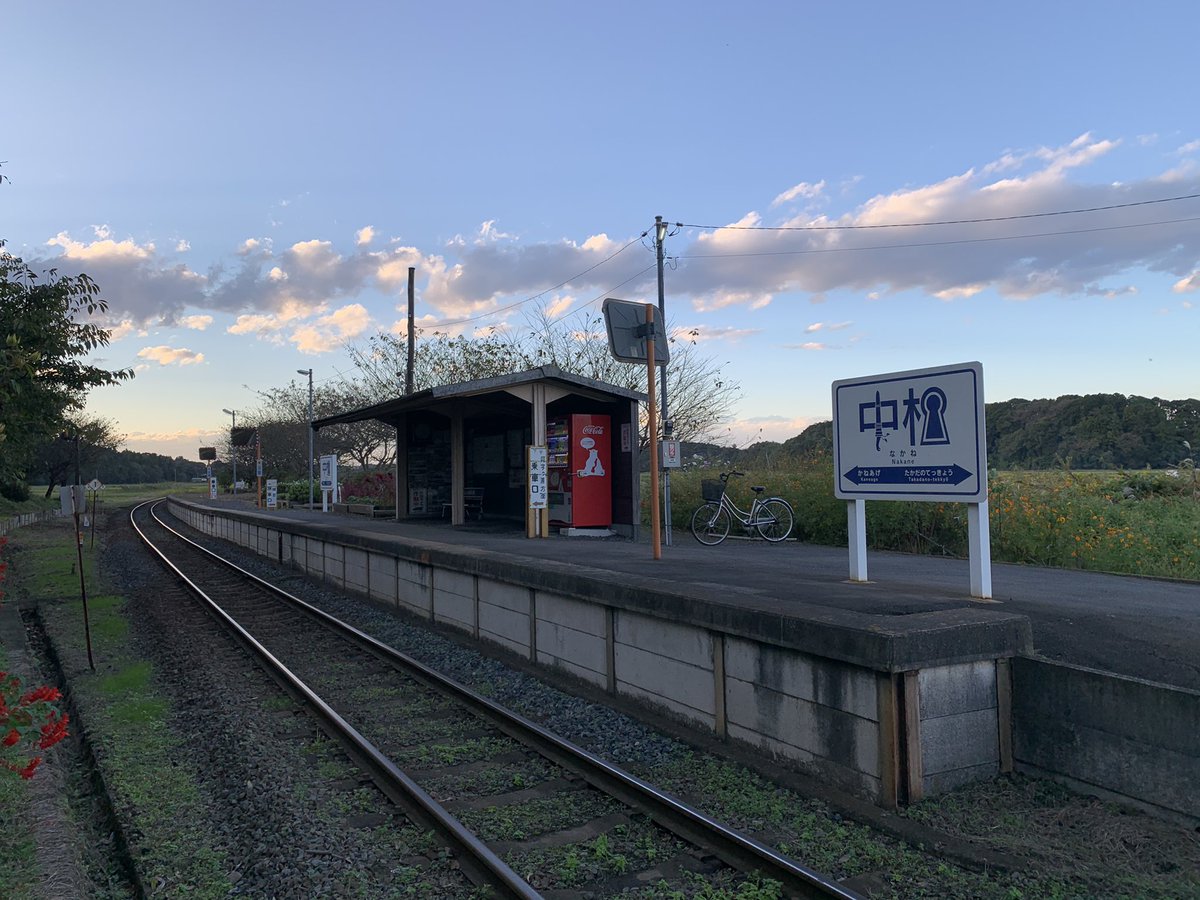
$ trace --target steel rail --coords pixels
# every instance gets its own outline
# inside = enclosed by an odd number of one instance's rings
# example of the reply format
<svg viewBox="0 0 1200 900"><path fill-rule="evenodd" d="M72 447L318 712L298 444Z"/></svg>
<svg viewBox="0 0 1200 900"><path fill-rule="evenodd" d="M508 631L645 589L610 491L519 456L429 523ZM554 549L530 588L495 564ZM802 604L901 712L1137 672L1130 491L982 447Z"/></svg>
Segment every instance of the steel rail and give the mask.
<svg viewBox="0 0 1200 900"><path fill-rule="evenodd" d="M369 774L380 789L424 826L437 832L454 850L465 871L477 881L495 887L506 897L541 900L542 896L471 832L341 716L227 613L160 550L137 524L135 515L142 507L162 501L147 501L131 509L130 520L135 531L166 567L174 573L260 661L289 692L310 706L327 731L339 741L352 759ZM152 507L148 512L161 527L260 584L270 585L191 541L161 521Z"/></svg>
<svg viewBox="0 0 1200 900"><path fill-rule="evenodd" d="M160 526L205 554L308 613L383 660L401 667L428 685L449 694L519 742L532 746L541 754L577 774L593 786L646 813L662 827L689 842L706 848L728 865L742 871L756 871L781 883L788 895L802 898L860 900L861 896L827 876L786 857L588 751L367 634L244 569L185 536L161 520L152 509L151 513Z"/></svg>

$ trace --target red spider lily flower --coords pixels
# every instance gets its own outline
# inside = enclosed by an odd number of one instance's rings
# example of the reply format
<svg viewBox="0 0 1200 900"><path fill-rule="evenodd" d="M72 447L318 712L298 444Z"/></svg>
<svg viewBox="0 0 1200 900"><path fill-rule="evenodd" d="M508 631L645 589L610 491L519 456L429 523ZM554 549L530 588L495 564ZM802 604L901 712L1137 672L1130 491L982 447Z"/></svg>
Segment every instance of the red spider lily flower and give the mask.
<svg viewBox="0 0 1200 900"><path fill-rule="evenodd" d="M20 778L27 780L32 778L36 770L42 761L42 757L34 757L26 766L19 771Z"/></svg>
<svg viewBox="0 0 1200 900"><path fill-rule="evenodd" d="M20 733L15 729L11 729L0 743L3 747L10 747L16 744L20 739Z"/></svg>
<svg viewBox="0 0 1200 900"><path fill-rule="evenodd" d="M61 697L60 691L56 688L48 686L41 686L23 695L20 701L21 705L28 705L39 702L51 702L57 700Z"/></svg>
<svg viewBox="0 0 1200 900"><path fill-rule="evenodd" d="M38 743L38 749L48 749L56 744L69 734L67 727L69 716L63 715L60 719L53 710L46 723L41 727L41 738Z"/></svg>

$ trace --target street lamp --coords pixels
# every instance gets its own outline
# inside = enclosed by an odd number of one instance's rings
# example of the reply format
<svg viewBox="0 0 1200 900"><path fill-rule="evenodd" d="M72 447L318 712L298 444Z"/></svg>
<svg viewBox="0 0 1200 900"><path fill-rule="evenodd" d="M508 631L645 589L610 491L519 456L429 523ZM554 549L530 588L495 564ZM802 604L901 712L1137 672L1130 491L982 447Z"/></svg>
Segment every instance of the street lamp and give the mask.
<svg viewBox="0 0 1200 900"><path fill-rule="evenodd" d="M296 370L298 374L308 376L309 397L308 402L308 433L309 441L308 454L310 491L309 500L309 509L312 509L315 501L313 469L314 453L313 410L313 371L311 368L306 370Z"/></svg>
<svg viewBox="0 0 1200 900"><path fill-rule="evenodd" d="M233 443L233 435L231 429L231 451L233 458L233 485L232 483L233 494L236 495L237 487L237 475L236 460L237 450ZM232 429L236 430L236 410L224 409L221 411L232 416Z"/></svg>

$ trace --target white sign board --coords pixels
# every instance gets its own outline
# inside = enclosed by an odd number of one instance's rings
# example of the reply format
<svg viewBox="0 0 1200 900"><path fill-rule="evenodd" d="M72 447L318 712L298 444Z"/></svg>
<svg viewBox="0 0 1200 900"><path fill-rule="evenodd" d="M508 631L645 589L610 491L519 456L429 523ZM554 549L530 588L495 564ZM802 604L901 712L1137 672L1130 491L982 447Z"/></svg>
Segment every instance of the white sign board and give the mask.
<svg viewBox="0 0 1200 900"><path fill-rule="evenodd" d="M841 499L886 499L980 503L987 500L986 448L982 367L977 361L943 367L906 371L837 381L832 384L834 439L835 495Z"/></svg>
<svg viewBox="0 0 1200 900"><path fill-rule="evenodd" d="M336 455L326 455L320 457L319 463L320 477L320 489L323 491L333 491L337 477L337 459Z"/></svg>
<svg viewBox="0 0 1200 900"><path fill-rule="evenodd" d="M278 506L278 479L267 479L266 484L266 507L269 509L276 509Z"/></svg>
<svg viewBox="0 0 1200 900"><path fill-rule="evenodd" d="M664 440L660 442L660 450L663 468L681 468L681 449L679 441L671 440Z"/></svg>
<svg viewBox="0 0 1200 900"><path fill-rule="evenodd" d="M548 500L548 454L546 446L528 446L528 470L529 508L538 510L547 508Z"/></svg>
<svg viewBox="0 0 1200 900"><path fill-rule="evenodd" d="M102 482L97 478L95 478L86 485L87 489L94 492L102 490L104 486Z"/></svg>
<svg viewBox="0 0 1200 900"><path fill-rule="evenodd" d="M60 487L60 510L65 515L72 515L77 512L82 514L86 508L85 486L81 485L67 485Z"/></svg>
<svg viewBox="0 0 1200 900"><path fill-rule="evenodd" d="M216 499L218 492L218 481L216 476L209 476L209 495L210 499Z"/></svg>

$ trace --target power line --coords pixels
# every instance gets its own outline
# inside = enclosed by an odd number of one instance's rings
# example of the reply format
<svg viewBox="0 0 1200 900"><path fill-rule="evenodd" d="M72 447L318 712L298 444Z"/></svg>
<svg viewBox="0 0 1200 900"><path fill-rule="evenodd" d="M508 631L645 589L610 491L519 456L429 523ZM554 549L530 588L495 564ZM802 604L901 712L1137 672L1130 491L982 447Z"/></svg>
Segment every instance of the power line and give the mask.
<svg viewBox="0 0 1200 900"><path fill-rule="evenodd" d="M734 258L870 251L944 246L1002 241L1111 231L1200 221L1200 216L1172 220L1045 232L1014 235L877 245L860 247L836 247L736 253L694 254L675 255L677 259Z"/></svg>
<svg viewBox="0 0 1200 900"><path fill-rule="evenodd" d="M918 222L842 225L774 226L726 225L704 225L674 222L677 228L687 227L708 230L787 231L827 231L925 227L929 226L975 224L1038 218L1106 211L1181 201L1200 198L1200 193L1125 203L1083 208L1001 216Z"/></svg>

